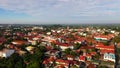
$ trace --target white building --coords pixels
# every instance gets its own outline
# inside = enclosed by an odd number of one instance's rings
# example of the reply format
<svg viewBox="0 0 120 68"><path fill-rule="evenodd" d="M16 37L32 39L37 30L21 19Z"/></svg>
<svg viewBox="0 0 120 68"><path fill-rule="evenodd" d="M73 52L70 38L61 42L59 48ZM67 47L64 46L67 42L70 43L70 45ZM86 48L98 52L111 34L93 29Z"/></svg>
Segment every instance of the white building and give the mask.
<svg viewBox="0 0 120 68"><path fill-rule="evenodd" d="M31 46L27 46L29 47L26 47L27 52L28 51L31 51L35 48Z"/></svg>
<svg viewBox="0 0 120 68"><path fill-rule="evenodd" d="M5 57L6 58L12 55L15 51L16 50L10 49L2 49L4 50L0 51L0 57Z"/></svg>
<svg viewBox="0 0 120 68"><path fill-rule="evenodd" d="M75 48L72 46L74 45L64 44L60 44L62 45L58 45L62 50L63 51L66 49L70 48L71 49Z"/></svg>
<svg viewBox="0 0 120 68"><path fill-rule="evenodd" d="M105 53L104 56L104 60L107 61L111 61L115 62L115 54L111 53Z"/></svg>

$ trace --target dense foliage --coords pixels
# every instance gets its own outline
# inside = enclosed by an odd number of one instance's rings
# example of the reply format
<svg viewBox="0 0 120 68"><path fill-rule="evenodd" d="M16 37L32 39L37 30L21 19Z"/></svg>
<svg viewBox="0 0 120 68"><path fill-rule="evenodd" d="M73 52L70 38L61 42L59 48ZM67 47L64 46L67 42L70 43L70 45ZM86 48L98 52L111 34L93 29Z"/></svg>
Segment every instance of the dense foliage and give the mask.
<svg viewBox="0 0 120 68"><path fill-rule="evenodd" d="M46 47L41 46L37 48L36 47L34 54L32 54L28 53L22 56L18 55L20 54L15 53L8 58L0 58L0 68L44 68L42 64L44 56L45 48Z"/></svg>

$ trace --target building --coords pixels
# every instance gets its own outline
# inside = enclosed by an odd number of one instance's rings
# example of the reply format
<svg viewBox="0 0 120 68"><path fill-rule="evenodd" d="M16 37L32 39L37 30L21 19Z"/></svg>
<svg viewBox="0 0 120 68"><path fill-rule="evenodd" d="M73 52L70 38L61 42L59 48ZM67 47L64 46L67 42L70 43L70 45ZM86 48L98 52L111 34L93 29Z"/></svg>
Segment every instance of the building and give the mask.
<svg viewBox="0 0 120 68"><path fill-rule="evenodd" d="M104 56L104 60L107 61L111 61L115 62L115 54L113 53L105 53Z"/></svg>
<svg viewBox="0 0 120 68"><path fill-rule="evenodd" d="M64 43L59 45L58 45L62 50L63 51L66 49L70 48L71 49L75 48L71 45L66 43Z"/></svg>
<svg viewBox="0 0 120 68"><path fill-rule="evenodd" d="M15 51L16 50L10 49L2 49L4 50L0 51L0 57L5 57L6 58L12 55Z"/></svg>

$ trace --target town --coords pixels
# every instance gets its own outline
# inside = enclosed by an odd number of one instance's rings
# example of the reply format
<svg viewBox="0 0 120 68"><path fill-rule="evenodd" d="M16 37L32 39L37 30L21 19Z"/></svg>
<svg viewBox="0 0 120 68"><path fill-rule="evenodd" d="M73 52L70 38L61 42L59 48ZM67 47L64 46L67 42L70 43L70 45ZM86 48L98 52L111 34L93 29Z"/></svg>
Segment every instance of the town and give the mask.
<svg viewBox="0 0 120 68"><path fill-rule="evenodd" d="M119 68L119 63L120 63L119 59L120 51L120 27L118 26L108 26L104 25L104 26L97 25L91 26L93 25L88 25L84 26L80 25L55 25L13 25L7 24L5 25L0 25L0 68Z"/></svg>

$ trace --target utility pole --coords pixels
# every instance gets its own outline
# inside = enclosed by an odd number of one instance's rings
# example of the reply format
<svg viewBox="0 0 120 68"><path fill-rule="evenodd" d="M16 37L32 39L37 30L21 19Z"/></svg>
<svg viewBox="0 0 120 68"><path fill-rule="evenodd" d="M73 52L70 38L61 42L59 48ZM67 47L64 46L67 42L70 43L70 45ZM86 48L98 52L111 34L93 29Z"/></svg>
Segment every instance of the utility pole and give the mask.
<svg viewBox="0 0 120 68"><path fill-rule="evenodd" d="M115 41L114 45L114 49L115 59L114 68L117 68L118 63L118 59L117 48L117 43Z"/></svg>

